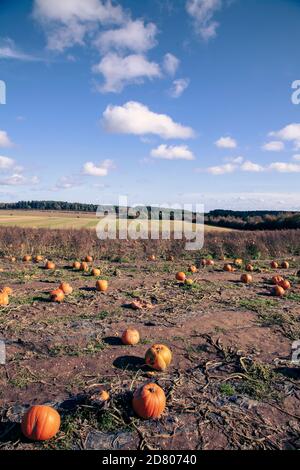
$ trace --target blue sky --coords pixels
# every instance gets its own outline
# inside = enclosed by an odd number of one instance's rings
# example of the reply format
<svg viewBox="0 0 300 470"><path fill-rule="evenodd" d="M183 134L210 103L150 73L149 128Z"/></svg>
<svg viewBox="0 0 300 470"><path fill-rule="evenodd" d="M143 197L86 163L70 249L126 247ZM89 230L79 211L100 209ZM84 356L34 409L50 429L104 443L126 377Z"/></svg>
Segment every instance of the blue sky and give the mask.
<svg viewBox="0 0 300 470"><path fill-rule="evenodd" d="M22 0L2 0L0 4L0 78L6 85L6 104L0 104L0 201L44 199L102 203L117 203L119 195L128 195L130 204L143 203L153 204L204 203L206 211L216 208L247 209L300 209L300 106L292 102L292 82L299 80L300 2L288 0L127 0L112 2L97 0Z"/></svg>

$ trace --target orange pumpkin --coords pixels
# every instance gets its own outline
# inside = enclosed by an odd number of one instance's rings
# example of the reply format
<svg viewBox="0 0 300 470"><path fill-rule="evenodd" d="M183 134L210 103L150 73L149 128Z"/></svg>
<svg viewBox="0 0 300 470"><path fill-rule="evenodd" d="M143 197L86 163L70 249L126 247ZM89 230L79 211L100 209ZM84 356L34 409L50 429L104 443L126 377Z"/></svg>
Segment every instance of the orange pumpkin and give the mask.
<svg viewBox="0 0 300 470"><path fill-rule="evenodd" d="M170 350L167 346L160 344L155 344L147 350L145 357L145 361L147 365L156 370L160 371L164 371L170 365L172 358L172 354Z"/></svg>
<svg viewBox="0 0 300 470"><path fill-rule="evenodd" d="M272 261L270 265L272 269L278 269L279 266L277 262L276 261Z"/></svg>
<svg viewBox="0 0 300 470"><path fill-rule="evenodd" d="M188 270L190 271L188 272L195 273L197 272L197 270L196 266L192 265L191 265Z"/></svg>
<svg viewBox="0 0 300 470"><path fill-rule="evenodd" d="M214 260L210 259L209 258L206 262L206 265L209 266L214 266L215 262L214 264Z"/></svg>
<svg viewBox="0 0 300 470"><path fill-rule="evenodd" d="M136 414L140 417L146 419L159 419L164 411L166 406L166 397L163 389L154 383L148 383L138 388L134 393L132 403L133 408Z"/></svg>
<svg viewBox="0 0 300 470"><path fill-rule="evenodd" d="M98 280L96 283L96 290L102 292L103 292L107 291L108 287L108 281L106 280Z"/></svg>
<svg viewBox="0 0 300 470"><path fill-rule="evenodd" d="M134 345L138 344L140 340L140 336L138 331L136 329L132 328L129 328L123 332L122 337L122 343L125 345Z"/></svg>
<svg viewBox="0 0 300 470"><path fill-rule="evenodd" d="M60 303L61 302L64 300L64 292L60 289L59 288L50 292L50 296L52 301Z"/></svg>
<svg viewBox="0 0 300 470"><path fill-rule="evenodd" d="M6 293L8 296L12 294L13 292L12 288L8 286L4 286L6 287L1 288L1 293Z"/></svg>
<svg viewBox="0 0 300 470"><path fill-rule="evenodd" d="M275 276L273 276L271 282L273 283L271 284L278 285L279 285L281 281L282 282L284 280L281 276L277 275Z"/></svg>
<svg viewBox="0 0 300 470"><path fill-rule="evenodd" d="M241 282L247 284L251 283L253 280L253 279L252 275L248 274L242 274L241 278Z"/></svg>
<svg viewBox="0 0 300 470"><path fill-rule="evenodd" d="M241 259L235 259L234 264L238 267L239 267L243 264L243 260Z"/></svg>
<svg viewBox="0 0 300 470"><path fill-rule="evenodd" d="M251 264L247 264L246 267L246 271L251 272L255 271L254 270L254 268Z"/></svg>
<svg viewBox="0 0 300 470"><path fill-rule="evenodd" d="M62 282L59 287L60 291L61 289L65 295L68 295L72 293L73 292L73 288L72 287L69 283L65 282Z"/></svg>
<svg viewBox="0 0 300 470"><path fill-rule="evenodd" d="M287 261L283 261L281 265L281 268L284 269L289 269L289 263Z"/></svg>
<svg viewBox="0 0 300 470"><path fill-rule="evenodd" d="M224 271L228 272L232 272L233 270L232 266L229 264L225 264L223 268Z"/></svg>
<svg viewBox="0 0 300 470"><path fill-rule="evenodd" d="M23 258L23 262L27 262L31 261L32 257L29 255L25 255Z"/></svg>
<svg viewBox="0 0 300 470"><path fill-rule="evenodd" d="M35 405L30 408L23 417L21 425L22 432L28 439L38 441L42 441L50 439L55 436L58 432L60 427L60 422L61 422L59 413L53 408L49 406L41 405Z"/></svg>
<svg viewBox="0 0 300 470"><path fill-rule="evenodd" d="M0 295L0 306L5 306L9 304L9 297L7 293L3 292L1 292Z"/></svg>
<svg viewBox="0 0 300 470"><path fill-rule="evenodd" d="M273 296L281 297L284 296L285 292L285 291L281 286L277 285L272 289L272 292L271 292Z"/></svg>
<svg viewBox="0 0 300 470"><path fill-rule="evenodd" d="M43 261L43 257L41 255L37 255L36 257L35 255L34 261L37 263Z"/></svg>
<svg viewBox="0 0 300 470"><path fill-rule="evenodd" d="M84 272L87 272L89 270L89 266L88 266L87 262L82 262L80 265L80 270Z"/></svg>
<svg viewBox="0 0 300 470"><path fill-rule="evenodd" d="M204 268L207 264L207 260L206 259L202 259L201 262L201 264Z"/></svg>
<svg viewBox="0 0 300 470"><path fill-rule="evenodd" d="M287 280L282 280L279 284L279 286L283 288L285 290L287 290L291 288L291 285L289 281Z"/></svg>
<svg viewBox="0 0 300 470"><path fill-rule="evenodd" d="M92 276L98 277L102 274L101 273L100 269L96 268L92 268L91 273Z"/></svg>
<svg viewBox="0 0 300 470"><path fill-rule="evenodd" d="M45 269L50 270L54 270L56 268L55 263L51 261L47 261L45 265Z"/></svg>
<svg viewBox="0 0 300 470"><path fill-rule="evenodd" d="M81 266L81 263L78 261L73 262L73 266L72 264L73 269L79 270Z"/></svg>
<svg viewBox="0 0 300 470"><path fill-rule="evenodd" d="M185 281L186 277L185 273L183 272L177 272L176 275L176 279L179 281L183 281L181 282Z"/></svg>
<svg viewBox="0 0 300 470"><path fill-rule="evenodd" d="M85 262L92 262L93 260L92 256L88 255L85 257Z"/></svg>
<svg viewBox="0 0 300 470"><path fill-rule="evenodd" d="M155 255L153 254L149 256L148 259L150 261L155 261L156 259Z"/></svg>

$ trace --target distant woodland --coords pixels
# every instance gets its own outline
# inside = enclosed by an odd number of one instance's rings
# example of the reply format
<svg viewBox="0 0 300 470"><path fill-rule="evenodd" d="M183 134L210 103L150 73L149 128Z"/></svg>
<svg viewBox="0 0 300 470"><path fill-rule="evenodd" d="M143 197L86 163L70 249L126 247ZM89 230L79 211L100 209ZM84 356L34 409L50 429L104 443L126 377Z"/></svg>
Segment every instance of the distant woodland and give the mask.
<svg viewBox="0 0 300 470"><path fill-rule="evenodd" d="M204 220L206 224L216 226L244 230L269 230L296 229L300 229L300 212L268 211L242 211L220 210L214 210L204 215ZM5 210L25 210L56 211L69 211L90 213L94 213L99 210L105 214L117 213L122 218L134 218L138 217L145 218L149 218L151 209L151 217L156 220L161 218L180 219L183 211L141 206L133 209L127 208L120 208L116 206L90 204L61 201L21 201L13 203L0 203L0 209ZM195 220L197 215L191 212L185 215L185 220Z"/></svg>

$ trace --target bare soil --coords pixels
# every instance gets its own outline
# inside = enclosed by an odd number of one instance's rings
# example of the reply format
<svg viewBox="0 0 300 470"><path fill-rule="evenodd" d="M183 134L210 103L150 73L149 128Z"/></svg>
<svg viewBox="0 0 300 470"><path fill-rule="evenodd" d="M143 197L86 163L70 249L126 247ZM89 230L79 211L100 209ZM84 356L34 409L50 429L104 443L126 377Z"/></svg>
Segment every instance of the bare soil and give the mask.
<svg viewBox="0 0 300 470"><path fill-rule="evenodd" d="M300 449L300 366L291 362L293 341L300 339L300 279L296 277L300 259L292 259L289 270L270 270L270 260L255 261L254 283L247 285L240 283L242 268L233 273L222 272L224 261L217 261L214 267L201 268L196 274L188 274L195 282L190 288L175 280L175 273L180 270L187 271L189 264L196 261L192 258L170 262L160 258L154 262L143 259L114 262L98 259L92 263L101 269L101 277L109 280L109 289L105 294L95 291L95 279L87 273L73 271L66 262L56 258L57 268L54 272L45 270L42 264L1 261L0 283L13 288L9 306L0 308L0 338L6 341L6 365L0 366L0 449L268 449ZM28 405L48 403L58 409L62 417L61 430L56 437L45 443L32 443L22 436L19 423ZM132 393L136 387L150 380L157 382L167 394L167 409L159 421L145 421L135 416L131 406ZM144 363L145 351L154 343L164 343L172 349L173 363L166 372L152 372ZM292 288L283 298L271 297L270 279L276 272L291 280ZM49 302L49 292L63 280L70 282L75 291L61 304ZM128 326L137 327L142 341L135 347L121 345L120 336ZM91 403L90 395L102 388L110 391L110 401L103 406ZM134 311L127 306L135 299L147 300L154 308Z"/></svg>

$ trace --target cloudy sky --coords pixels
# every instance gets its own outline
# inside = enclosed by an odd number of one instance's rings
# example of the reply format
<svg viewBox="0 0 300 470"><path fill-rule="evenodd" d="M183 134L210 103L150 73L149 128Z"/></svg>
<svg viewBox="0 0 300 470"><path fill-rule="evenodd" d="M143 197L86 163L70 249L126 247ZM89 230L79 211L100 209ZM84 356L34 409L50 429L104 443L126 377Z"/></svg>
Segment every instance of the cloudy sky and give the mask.
<svg viewBox="0 0 300 470"><path fill-rule="evenodd" d="M116 1L90 0L0 0L0 122L0 201L44 199L102 203L117 203L119 195L128 195L130 204L143 203L153 204L204 203L206 210L217 208L246 209L300 209L300 106L292 102L292 83L300 79L299 53L300 35L300 2L295 0L123 0ZM4 82L6 86L6 105L3 98Z"/></svg>

